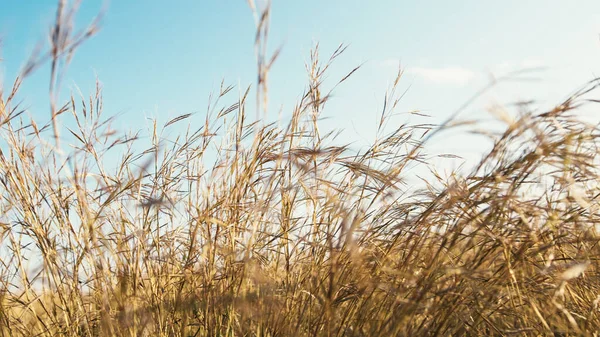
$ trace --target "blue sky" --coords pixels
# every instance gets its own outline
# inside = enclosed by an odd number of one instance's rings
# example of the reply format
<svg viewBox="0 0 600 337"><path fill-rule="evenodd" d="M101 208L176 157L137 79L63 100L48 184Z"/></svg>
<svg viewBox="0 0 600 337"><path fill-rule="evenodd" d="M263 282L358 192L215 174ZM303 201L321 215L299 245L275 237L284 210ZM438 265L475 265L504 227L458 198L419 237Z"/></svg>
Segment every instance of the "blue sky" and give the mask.
<svg viewBox="0 0 600 337"><path fill-rule="evenodd" d="M283 46L283 51L271 74L270 83L271 114L276 114L280 107L287 117L306 85L304 62L308 59L311 46L318 41L324 54L331 53L341 42L351 45L330 73L331 84L359 64L365 63L360 71L335 92L335 97L324 114L324 127L346 129L343 140L360 143L372 139L386 88L393 77L399 60L407 72L400 87L409 89L398 111L420 110L432 116L431 122L440 122L487 82L489 71L499 75L510 70L529 67L545 67L544 71L534 73L537 81L513 82L499 85L465 111L466 117L487 118L485 107L491 103L508 103L523 99L537 99L542 106L557 102L600 71L600 1L491 1L469 0L458 2L445 1L349 0L309 0L301 1L273 0L270 47ZM209 93L224 79L229 84L254 84L256 71L253 46L254 22L246 1L184 0L171 3L155 0L113 1L108 4L100 33L80 48L70 68L64 88L66 92L79 86L85 94L90 94L97 75L103 84L106 114L122 114L116 126L125 129L145 128L145 117L156 117L163 121L188 112L197 112L197 120L202 121ZM46 37L53 18L56 0L25 1L7 0L0 3L1 68L6 83L10 83L37 42ZM47 113L48 66L27 80L21 93L33 117L45 120ZM84 1L78 19L80 28L103 8L103 1ZM438 143L450 151L478 151L478 144L459 138Z"/></svg>

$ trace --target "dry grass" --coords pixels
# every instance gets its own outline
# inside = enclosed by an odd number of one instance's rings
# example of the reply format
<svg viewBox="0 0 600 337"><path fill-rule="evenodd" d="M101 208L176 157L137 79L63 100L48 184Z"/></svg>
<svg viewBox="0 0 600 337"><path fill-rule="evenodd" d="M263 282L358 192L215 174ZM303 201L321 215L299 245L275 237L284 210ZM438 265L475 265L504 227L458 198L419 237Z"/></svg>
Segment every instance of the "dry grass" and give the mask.
<svg viewBox="0 0 600 337"><path fill-rule="evenodd" d="M308 63L309 85L286 128L247 121L248 90L224 86L213 98L204 126L188 129L175 140L162 138L162 131L190 117L186 114L150 131L151 144L144 151L135 136L116 134L102 115L101 86L88 98L58 103L61 73L75 47L97 30L95 25L77 35L69 28L73 11L61 0L48 54L40 53L29 62L11 90L0 95L0 126L3 139L0 154L0 283L0 335L5 336L334 336L593 335L600 327L599 307L600 295L598 215L598 128L576 119L576 112L595 85L594 81L547 113L535 114L524 109L516 120L507 120L506 132L493 135L494 148L471 173L443 178L430 166L435 181L426 182L424 189L407 193L406 176L413 165L427 166L426 144L442 129L406 125L383 137L366 150L355 154L346 147L331 146L331 135L320 135L317 121L329 97L322 76L343 47L323 64L316 49ZM42 126L24 118L15 98L22 80L44 62L51 62L50 120ZM266 111L268 71L275 57L267 55L268 9L250 5L256 11L258 76L256 112ZM400 75L386 97L381 126L395 109ZM60 131L59 118L72 118L77 128ZM118 165L108 164L115 151L124 153Z"/></svg>

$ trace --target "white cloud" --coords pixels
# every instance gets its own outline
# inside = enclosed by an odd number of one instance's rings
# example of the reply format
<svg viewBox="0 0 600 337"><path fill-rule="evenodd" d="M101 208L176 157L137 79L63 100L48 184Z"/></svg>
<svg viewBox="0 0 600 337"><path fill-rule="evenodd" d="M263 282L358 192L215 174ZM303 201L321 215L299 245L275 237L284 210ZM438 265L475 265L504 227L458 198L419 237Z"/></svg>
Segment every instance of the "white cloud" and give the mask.
<svg viewBox="0 0 600 337"><path fill-rule="evenodd" d="M513 72L544 69L546 65L541 59L533 58L527 58L517 61L507 61L496 64L480 71L473 70L462 66L434 67L408 67L405 69L407 73L412 74L421 79L430 83L459 86L464 86L478 80L484 80L489 77L490 73L497 77L503 76ZM399 60L391 58L383 60L378 63L379 66L387 69L394 68L396 71L401 64Z"/></svg>
<svg viewBox="0 0 600 337"><path fill-rule="evenodd" d="M544 67L546 66L544 62L542 60L534 58L530 58L523 60L521 63L522 66L526 68L539 68Z"/></svg>
<svg viewBox="0 0 600 337"><path fill-rule="evenodd" d="M463 67L454 66L452 67L433 68L427 67L418 67L408 68L407 71L427 81L439 84L447 84L463 86L469 83L477 77L479 73Z"/></svg>

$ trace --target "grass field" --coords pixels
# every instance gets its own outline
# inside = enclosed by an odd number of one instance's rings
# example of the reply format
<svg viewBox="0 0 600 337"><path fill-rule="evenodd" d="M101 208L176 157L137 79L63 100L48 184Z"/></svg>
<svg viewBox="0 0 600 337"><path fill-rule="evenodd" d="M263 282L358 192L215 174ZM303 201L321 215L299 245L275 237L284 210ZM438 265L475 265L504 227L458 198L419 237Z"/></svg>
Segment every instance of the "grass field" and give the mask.
<svg viewBox="0 0 600 337"><path fill-rule="evenodd" d="M494 146L470 172L443 176L430 163L427 146L446 130L465 125L454 119L429 127L407 124L380 136L372 146L358 152L332 143L333 134L322 134L318 127L319 115L332 94L322 86L328 67L345 48L323 58L316 48L310 56L307 87L289 119L272 125L253 118L267 106L269 70L274 57L263 52L268 33L268 10L256 12L258 82L250 88L223 86L214 96L203 126L191 125L173 140L162 137L163 131L186 122L189 116L184 114L149 132L150 144L110 128L114 117L103 117L101 85L89 96L60 101L61 75L75 49L98 30L94 23L81 33L71 30L73 17L68 7L59 7L49 50L34 55L21 74L0 96L0 309L0 336L540 336L595 335L600 328L599 213L598 159L600 130L577 116L583 105L592 105L597 82L591 82L549 111L530 111L524 105L513 118L504 115L505 131L488 135ZM52 67L49 100L52 112L45 123L26 118L17 100L21 83L40 66ZM422 188L412 190L404 179L415 166L428 170L433 179L422 183ZM380 117L382 129L399 100L400 71ZM122 154L117 164L105 158L116 153ZM68 119L76 128L68 128L61 122Z"/></svg>

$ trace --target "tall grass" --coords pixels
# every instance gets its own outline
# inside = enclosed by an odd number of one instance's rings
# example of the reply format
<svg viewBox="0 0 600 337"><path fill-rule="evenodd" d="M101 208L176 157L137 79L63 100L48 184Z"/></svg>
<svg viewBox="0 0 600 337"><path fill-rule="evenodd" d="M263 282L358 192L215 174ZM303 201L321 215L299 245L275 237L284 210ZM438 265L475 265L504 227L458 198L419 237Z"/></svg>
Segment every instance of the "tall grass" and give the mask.
<svg viewBox="0 0 600 337"><path fill-rule="evenodd" d="M71 27L74 10L61 0L48 54L36 53L9 91L0 94L0 125L3 140L0 149L0 254L0 335L5 336L332 336L595 335L600 326L598 312L600 299L598 215L598 127L577 119L577 112L597 84L593 81L545 114L524 110L514 119L506 118L505 132L491 135L494 146L469 173L442 177L429 163L425 145L440 139L432 136L452 126L450 121L437 128L407 124L380 138L370 147L357 153L344 146L332 146L331 134L321 134L317 122L330 96L323 83L328 66L343 52L342 46L323 62L316 48L307 66L309 84L284 128L248 118L251 89L223 86L214 96L204 124L195 130L191 125L175 139L164 139L162 132L190 117L184 114L159 127L155 122L150 133L151 144L140 143L135 135L117 133L110 128L112 118L103 118L101 85L89 98L75 97L60 103L60 77L76 47L98 30L95 24L76 35ZM36 67L51 63L50 118L44 125L25 118L16 98L21 83ZM251 3L257 23L257 55L259 78L255 90L258 114L268 106L268 74L275 57L267 54L269 8L258 8ZM406 177L416 164L430 169L434 179L415 192L406 185ZM397 105L401 71L388 93L381 119L382 127ZM124 154L117 165L104 161L116 152ZM58 119L69 117L77 128L67 129Z"/></svg>

